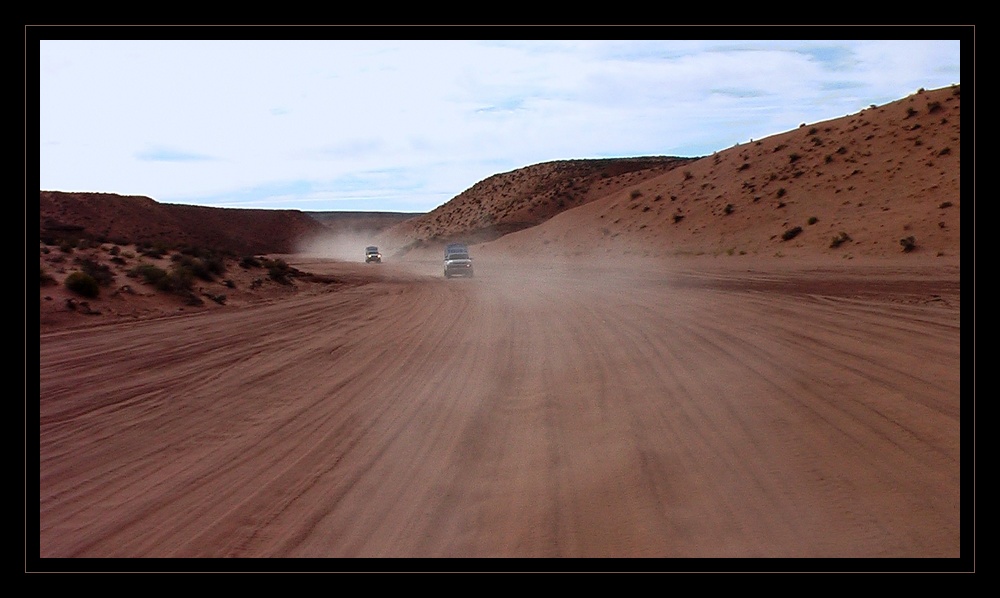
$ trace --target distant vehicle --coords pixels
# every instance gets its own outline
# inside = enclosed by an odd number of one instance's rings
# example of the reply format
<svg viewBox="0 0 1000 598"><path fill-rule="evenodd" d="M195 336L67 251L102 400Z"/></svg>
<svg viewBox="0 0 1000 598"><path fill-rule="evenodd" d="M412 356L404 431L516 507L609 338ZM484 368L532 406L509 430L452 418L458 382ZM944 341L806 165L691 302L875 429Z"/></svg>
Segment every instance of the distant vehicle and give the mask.
<svg viewBox="0 0 1000 598"><path fill-rule="evenodd" d="M382 263L382 258L381 254L379 251L377 246L368 246L365 250L365 263Z"/></svg>
<svg viewBox="0 0 1000 598"><path fill-rule="evenodd" d="M469 250L467 245L460 243L453 243L447 245L445 249L444 264L444 275L446 279L455 276L474 277L474 270Z"/></svg>

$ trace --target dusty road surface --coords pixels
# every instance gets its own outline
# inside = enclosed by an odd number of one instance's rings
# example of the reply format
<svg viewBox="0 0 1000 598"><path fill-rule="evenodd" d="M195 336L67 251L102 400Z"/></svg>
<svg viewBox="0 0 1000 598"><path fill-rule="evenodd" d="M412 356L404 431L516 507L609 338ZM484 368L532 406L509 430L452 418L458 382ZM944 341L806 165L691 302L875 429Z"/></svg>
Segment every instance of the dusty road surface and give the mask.
<svg viewBox="0 0 1000 598"><path fill-rule="evenodd" d="M956 559L962 555L959 267L781 268L577 264L520 266L486 259L472 279L443 279L437 262L386 263L373 283L245 309L123 323L40 335L39 554L42 567L84 566L44 563L60 557L921 557ZM336 273L342 264L304 258L291 264L318 273ZM461 563L430 563L434 569L463 569ZM657 570L661 565L642 560L635 568ZM487 569L508 569L503 560L488 562ZM400 569L406 563L388 562L375 568Z"/></svg>

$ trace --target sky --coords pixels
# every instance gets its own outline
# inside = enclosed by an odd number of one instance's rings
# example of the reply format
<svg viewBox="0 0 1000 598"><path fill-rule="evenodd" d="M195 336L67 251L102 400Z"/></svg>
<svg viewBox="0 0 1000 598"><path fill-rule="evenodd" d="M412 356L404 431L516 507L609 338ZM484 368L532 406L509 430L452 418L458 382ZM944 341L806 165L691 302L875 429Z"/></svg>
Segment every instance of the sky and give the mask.
<svg viewBox="0 0 1000 598"><path fill-rule="evenodd" d="M574 40L48 39L39 39L39 190L144 195L162 203L238 208L428 213L489 176L555 160L656 156L697 157L817 122L839 118L925 90L960 84L960 39L804 40Z"/></svg>

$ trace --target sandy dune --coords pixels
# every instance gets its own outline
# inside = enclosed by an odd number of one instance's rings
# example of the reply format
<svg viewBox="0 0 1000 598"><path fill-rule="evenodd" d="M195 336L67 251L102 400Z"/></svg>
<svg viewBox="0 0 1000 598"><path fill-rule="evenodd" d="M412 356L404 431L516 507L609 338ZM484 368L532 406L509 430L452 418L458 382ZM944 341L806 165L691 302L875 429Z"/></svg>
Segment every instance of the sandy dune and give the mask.
<svg viewBox="0 0 1000 598"><path fill-rule="evenodd" d="M74 557L807 557L809 570L858 569L852 558L922 558L890 569L954 568L962 557L959 263L902 261L845 267L733 260L637 261L615 268L583 262L531 266L484 258L474 279L444 280L436 260L383 264L381 280L335 292L300 296L269 305L91 327L86 334L55 332L40 336L40 568L89 570L95 562ZM771 569L772 563L741 561L538 562L534 565L490 560L474 569L642 570ZM464 569L462 562L281 561L263 567L351 570ZM294 266L330 275L358 265L302 257ZM242 571L246 561L194 565ZM142 562L142 568L175 570L174 561Z"/></svg>

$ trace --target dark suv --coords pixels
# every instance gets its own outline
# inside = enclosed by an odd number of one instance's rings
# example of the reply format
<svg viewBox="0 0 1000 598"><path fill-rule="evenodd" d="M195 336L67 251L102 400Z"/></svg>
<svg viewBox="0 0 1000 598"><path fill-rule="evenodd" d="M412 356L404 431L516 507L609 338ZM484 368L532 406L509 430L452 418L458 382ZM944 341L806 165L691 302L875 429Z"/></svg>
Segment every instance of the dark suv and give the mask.
<svg viewBox="0 0 1000 598"><path fill-rule="evenodd" d="M381 253L379 251L377 246L367 246L365 252L365 263L381 263L382 259Z"/></svg>
<svg viewBox="0 0 1000 598"><path fill-rule="evenodd" d="M474 277L474 269L467 245L455 243L448 245L445 250L444 265L444 277L449 278L455 276Z"/></svg>

